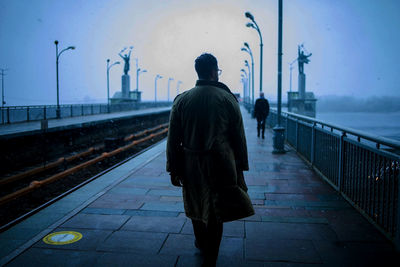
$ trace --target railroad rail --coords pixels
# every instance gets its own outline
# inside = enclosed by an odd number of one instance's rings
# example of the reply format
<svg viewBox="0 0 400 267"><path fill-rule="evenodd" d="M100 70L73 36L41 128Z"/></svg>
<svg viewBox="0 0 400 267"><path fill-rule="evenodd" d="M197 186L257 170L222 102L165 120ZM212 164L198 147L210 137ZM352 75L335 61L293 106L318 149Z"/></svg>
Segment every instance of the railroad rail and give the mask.
<svg viewBox="0 0 400 267"><path fill-rule="evenodd" d="M168 123L165 123L150 129L145 130L138 133L128 135L123 139L127 143L111 151L103 152L105 148L105 145L101 145L96 147L92 147L82 152L72 156L59 158L59 159L46 165L23 172L0 180L0 187L10 186L28 179L29 185L1 197L0 200L0 207L12 201L17 200L22 197L41 188L49 185L54 182L93 166L100 162L104 161L123 153L129 151L133 148L139 145L150 142L156 138L160 138L168 132ZM50 170L65 166L65 163L70 163L79 160L78 164L62 171L51 175L52 176L39 180L33 180L29 182L28 178L37 177ZM108 169L116 168L112 166ZM117 163L113 165L118 165L121 163ZM26 217L24 214L22 217Z"/></svg>

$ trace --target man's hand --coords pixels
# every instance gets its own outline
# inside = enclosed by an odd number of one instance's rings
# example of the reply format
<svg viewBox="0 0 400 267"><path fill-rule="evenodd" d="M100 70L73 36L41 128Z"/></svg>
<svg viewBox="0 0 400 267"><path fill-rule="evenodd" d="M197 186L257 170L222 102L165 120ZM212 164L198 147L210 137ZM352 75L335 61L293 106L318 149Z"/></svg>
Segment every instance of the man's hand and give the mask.
<svg viewBox="0 0 400 267"><path fill-rule="evenodd" d="M181 187L183 186L182 180L180 176L179 176L174 173L170 173L171 178L171 182L174 186Z"/></svg>

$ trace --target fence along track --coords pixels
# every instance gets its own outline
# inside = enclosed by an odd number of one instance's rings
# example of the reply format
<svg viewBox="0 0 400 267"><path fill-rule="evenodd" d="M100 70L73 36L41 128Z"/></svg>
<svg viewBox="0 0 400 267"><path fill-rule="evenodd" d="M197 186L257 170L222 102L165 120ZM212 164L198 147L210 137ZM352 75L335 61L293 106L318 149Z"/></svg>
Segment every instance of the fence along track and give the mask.
<svg viewBox="0 0 400 267"><path fill-rule="evenodd" d="M153 133L146 137L140 138L142 139L132 141L131 143L122 147L116 149L110 152L104 152L99 156L95 158L63 171L43 180L39 181L32 181L29 186L26 187L0 198L0 206L14 199L27 194L43 186L51 183L67 176L75 173L80 170L84 169L106 159L132 148L137 145L168 132L168 127L154 134ZM169 124L168 123L140 132L140 133L128 136L125 140L131 140L161 129L166 127ZM53 168L64 162L65 158L61 158L55 162L51 163ZM43 171L43 168L39 168L42 170L33 169L31 172L36 174L41 171ZM89 155L89 151L93 151L93 147L88 150L80 154L85 153ZM72 157L78 158L76 154ZM15 176L13 179L16 180Z"/></svg>

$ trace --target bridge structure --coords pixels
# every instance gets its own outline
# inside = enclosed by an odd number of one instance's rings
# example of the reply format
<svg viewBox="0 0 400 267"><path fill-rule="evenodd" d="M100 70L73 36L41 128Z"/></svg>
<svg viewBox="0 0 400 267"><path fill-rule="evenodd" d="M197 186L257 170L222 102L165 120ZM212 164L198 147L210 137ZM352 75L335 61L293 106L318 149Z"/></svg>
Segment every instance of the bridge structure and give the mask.
<svg viewBox="0 0 400 267"><path fill-rule="evenodd" d="M283 118L286 135L285 154L273 154L272 131L268 131L265 139L256 138L256 121L243 108L242 113L244 120L248 149L250 170L244 173L256 214L244 219L224 224L224 231L217 266L304 266L308 264L334 266L398 266L399 260L398 246L399 242L399 168L398 143L365 134L290 113L284 113ZM191 222L184 214L181 189L171 186L169 176L165 169L166 158L165 153L166 141L164 140L134 158L101 175L96 179L0 234L0 265L15 266L27 265L124 266L201 266L201 255L194 245L194 238ZM273 111L269 118L269 124L275 126L276 115Z"/></svg>

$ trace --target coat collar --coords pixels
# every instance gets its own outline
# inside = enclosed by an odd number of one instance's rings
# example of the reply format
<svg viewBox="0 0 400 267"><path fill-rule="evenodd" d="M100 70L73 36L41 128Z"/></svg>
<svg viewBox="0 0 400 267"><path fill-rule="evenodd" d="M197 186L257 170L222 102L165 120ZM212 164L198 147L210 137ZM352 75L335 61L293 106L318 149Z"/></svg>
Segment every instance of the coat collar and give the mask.
<svg viewBox="0 0 400 267"><path fill-rule="evenodd" d="M196 82L196 86L211 86L219 88L229 93L233 96L234 96L235 100L238 101L236 97L227 86L223 83L215 81L201 80L197 80Z"/></svg>

